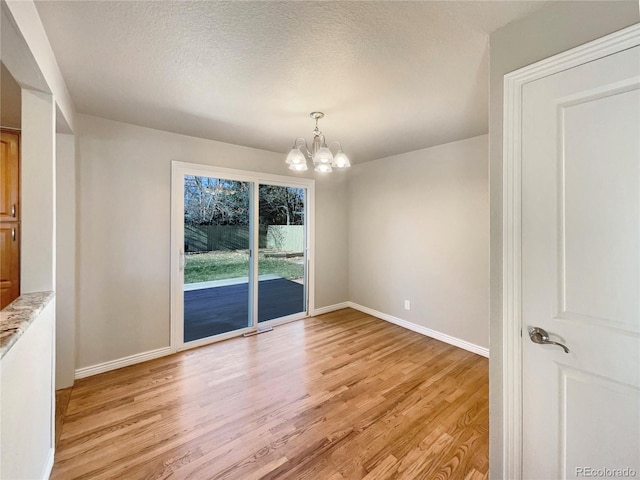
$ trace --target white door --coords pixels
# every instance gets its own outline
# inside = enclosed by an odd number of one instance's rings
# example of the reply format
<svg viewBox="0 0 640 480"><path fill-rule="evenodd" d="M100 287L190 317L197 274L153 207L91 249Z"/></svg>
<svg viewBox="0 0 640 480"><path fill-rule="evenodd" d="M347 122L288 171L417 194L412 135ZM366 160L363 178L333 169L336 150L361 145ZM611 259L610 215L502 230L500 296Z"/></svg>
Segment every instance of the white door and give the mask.
<svg viewBox="0 0 640 480"><path fill-rule="evenodd" d="M529 83L522 89L522 339L523 431L522 474L525 479L606 478L640 477L640 66L640 47L634 47ZM529 329L536 326L547 332L550 340L567 345L567 354L560 345L534 343L529 337ZM543 341L543 333L533 337Z"/></svg>

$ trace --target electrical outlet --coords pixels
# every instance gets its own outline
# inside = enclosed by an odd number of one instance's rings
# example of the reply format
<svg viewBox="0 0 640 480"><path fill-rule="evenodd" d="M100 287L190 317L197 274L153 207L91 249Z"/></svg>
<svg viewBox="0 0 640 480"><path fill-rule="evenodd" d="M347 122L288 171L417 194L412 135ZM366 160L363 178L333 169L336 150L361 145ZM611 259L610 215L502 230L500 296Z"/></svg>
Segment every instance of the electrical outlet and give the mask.
<svg viewBox="0 0 640 480"><path fill-rule="evenodd" d="M407 310L411 310L411 304L410 300L404 300L404 309Z"/></svg>

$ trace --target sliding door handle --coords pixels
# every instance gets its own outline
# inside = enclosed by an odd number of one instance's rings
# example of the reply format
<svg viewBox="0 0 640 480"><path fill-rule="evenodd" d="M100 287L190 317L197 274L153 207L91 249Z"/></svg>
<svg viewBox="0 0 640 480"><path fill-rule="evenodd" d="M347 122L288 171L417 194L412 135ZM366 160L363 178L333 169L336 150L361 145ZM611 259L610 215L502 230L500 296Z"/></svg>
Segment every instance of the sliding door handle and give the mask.
<svg viewBox="0 0 640 480"><path fill-rule="evenodd" d="M179 269L180 271L184 271L186 262L186 259L185 254L183 249L180 249L179 256Z"/></svg>

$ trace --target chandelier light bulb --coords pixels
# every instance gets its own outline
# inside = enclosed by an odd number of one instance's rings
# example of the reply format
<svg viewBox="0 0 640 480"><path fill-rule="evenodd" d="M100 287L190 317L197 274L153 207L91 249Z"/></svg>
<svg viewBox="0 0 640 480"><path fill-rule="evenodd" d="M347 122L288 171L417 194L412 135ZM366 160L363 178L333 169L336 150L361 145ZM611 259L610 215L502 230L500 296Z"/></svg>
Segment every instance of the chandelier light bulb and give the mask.
<svg viewBox="0 0 640 480"><path fill-rule="evenodd" d="M332 165L333 167L340 168L347 168L351 166L350 162L347 156L341 151L339 151L334 158Z"/></svg>
<svg viewBox="0 0 640 480"><path fill-rule="evenodd" d="M295 165L306 164L306 158L300 149L301 148L293 148L289 153L285 162L290 165Z"/></svg>
<svg viewBox="0 0 640 480"><path fill-rule="evenodd" d="M314 169L316 172L323 173L330 173L332 170L331 163L318 163L315 167Z"/></svg>
<svg viewBox="0 0 640 480"><path fill-rule="evenodd" d="M294 164L290 164L289 169L296 171L306 171L308 168L306 162L302 163Z"/></svg>
<svg viewBox="0 0 640 480"><path fill-rule="evenodd" d="M333 160L333 155L327 146L323 146L317 151L313 157L314 164L331 164Z"/></svg>

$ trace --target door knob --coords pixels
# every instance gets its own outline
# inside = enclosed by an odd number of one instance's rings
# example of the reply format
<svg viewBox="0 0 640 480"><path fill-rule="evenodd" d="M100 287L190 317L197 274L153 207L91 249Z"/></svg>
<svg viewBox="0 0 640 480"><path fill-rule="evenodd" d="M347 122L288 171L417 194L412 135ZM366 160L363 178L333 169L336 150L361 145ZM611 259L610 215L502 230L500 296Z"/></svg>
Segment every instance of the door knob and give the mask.
<svg viewBox="0 0 640 480"><path fill-rule="evenodd" d="M564 345L558 342L552 341L549 339L549 335L544 329L537 327L530 327L528 328L530 338L533 343L541 344L545 344L556 345L562 348L566 353L570 353L570 350Z"/></svg>

